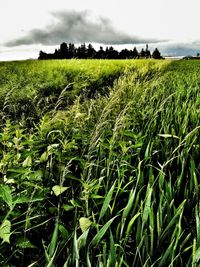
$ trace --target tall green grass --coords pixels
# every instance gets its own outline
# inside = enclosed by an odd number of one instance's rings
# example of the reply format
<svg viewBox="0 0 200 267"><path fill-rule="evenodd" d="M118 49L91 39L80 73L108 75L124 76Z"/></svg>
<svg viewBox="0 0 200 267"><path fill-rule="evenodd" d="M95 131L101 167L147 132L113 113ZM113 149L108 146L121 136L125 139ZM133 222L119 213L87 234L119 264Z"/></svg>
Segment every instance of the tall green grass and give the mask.
<svg viewBox="0 0 200 267"><path fill-rule="evenodd" d="M113 85L115 79L117 79L124 71L128 67L134 67L134 62L132 61L128 66L125 61L119 61L83 60L72 60L64 61L55 60L53 61L32 61L10 62L0 62L0 83L1 87L0 96L0 107L4 117L20 121L23 117L31 122L32 121L36 122L47 112L55 108L61 110L72 104L76 97L80 95L82 99L87 98L91 98L98 94L108 94L108 87ZM56 101L58 105L55 105Z"/></svg>
<svg viewBox="0 0 200 267"><path fill-rule="evenodd" d="M5 115L1 125L0 168L2 182L0 188L0 217L1 221L0 230L0 260L1 266L121 266L198 266L200 258L199 219L199 184L200 104L199 75L200 66L199 62L181 61L177 62L143 60L139 61L121 61L115 63L123 66L116 80L107 89L106 94L78 96L64 110L59 110L59 100L52 102L51 108L39 115L39 123L35 123L32 129L25 128L26 123L21 119L18 125L13 118L6 121L6 111L2 110ZM65 72L70 66L77 70L82 63L85 69L91 64L91 73L99 78L95 73L97 67L102 64L112 69L115 65L114 61L66 61ZM44 63L47 69L54 64L61 64L64 68L64 61ZM65 100L65 96L60 95L60 101ZM15 63L10 64L19 68ZM9 94L6 101L9 103ZM94 89L98 92L98 86Z"/></svg>

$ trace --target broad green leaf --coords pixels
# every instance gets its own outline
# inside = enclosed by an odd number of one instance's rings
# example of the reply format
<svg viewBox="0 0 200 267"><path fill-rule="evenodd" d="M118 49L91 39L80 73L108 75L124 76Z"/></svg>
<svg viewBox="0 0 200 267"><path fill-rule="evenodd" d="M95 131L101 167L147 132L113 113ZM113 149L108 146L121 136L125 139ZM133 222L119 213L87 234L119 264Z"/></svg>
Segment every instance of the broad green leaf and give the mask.
<svg viewBox="0 0 200 267"><path fill-rule="evenodd" d="M112 223L117 216L114 217L107 222L99 231L94 237L91 242L90 244L91 248L93 246L99 245L98 244L101 240Z"/></svg>
<svg viewBox="0 0 200 267"><path fill-rule="evenodd" d="M163 239L170 228L170 226L171 228L173 224L175 224L177 219L180 215L184 208L184 206L186 202L186 200L184 200L179 206L174 216L171 220L167 226L164 230L162 234L161 235L161 239Z"/></svg>
<svg viewBox="0 0 200 267"><path fill-rule="evenodd" d="M158 267L161 267L166 266L167 260L170 255L171 254L172 254L174 244L174 240L172 240L170 244L169 245L169 246L166 250L160 261L158 265Z"/></svg>
<svg viewBox="0 0 200 267"><path fill-rule="evenodd" d="M58 236L59 226L60 225L56 222L54 230L51 241L49 249L49 256L52 257L53 257L54 253L56 249Z"/></svg>
<svg viewBox="0 0 200 267"><path fill-rule="evenodd" d="M116 252L114 240L113 235L111 229L110 232L110 246L109 261L109 265L107 266L114 266L116 261Z"/></svg>
<svg viewBox="0 0 200 267"><path fill-rule="evenodd" d="M84 247L85 247L87 239L87 238L89 231L89 227L87 230L82 233L82 234L78 239L78 248L79 250Z"/></svg>
<svg viewBox="0 0 200 267"><path fill-rule="evenodd" d="M150 209L151 201L151 197L153 189L150 187L148 187L147 192L146 196L147 195L144 208L142 218L142 220L145 224L148 218Z"/></svg>
<svg viewBox="0 0 200 267"><path fill-rule="evenodd" d="M79 252L78 243L76 231L75 229L73 243L72 259L73 266L78 266L79 256Z"/></svg>
<svg viewBox="0 0 200 267"><path fill-rule="evenodd" d="M27 174L27 169L19 168L21 167L18 167L14 168L8 169L8 172L11 173L16 177L18 173L19 174L21 175L22 174Z"/></svg>
<svg viewBox="0 0 200 267"><path fill-rule="evenodd" d="M132 207L133 207L133 203L135 199L137 187L138 183L140 178L141 168L142 161L140 161L138 165L138 169L137 182L135 186L135 188L132 188L129 194L129 199L127 204L125 208L124 209L122 216L122 219L125 220L126 220L130 212Z"/></svg>
<svg viewBox="0 0 200 267"><path fill-rule="evenodd" d="M5 242L10 243L10 238L11 232L10 234L11 226L11 222L8 220L4 220L0 227L0 238L4 240L2 241Z"/></svg>
<svg viewBox="0 0 200 267"><path fill-rule="evenodd" d="M59 226L59 230L61 234L63 239L65 240L69 237L69 233L65 227L63 226L65 225L60 224Z"/></svg>
<svg viewBox="0 0 200 267"><path fill-rule="evenodd" d="M48 160L49 154L46 150L41 156L40 158L40 162L44 162Z"/></svg>
<svg viewBox="0 0 200 267"><path fill-rule="evenodd" d="M32 157L30 155L24 160L23 164L22 162L23 167L31 167L32 165Z"/></svg>
<svg viewBox="0 0 200 267"><path fill-rule="evenodd" d="M30 180L35 181L41 181L43 177L43 172L40 170L38 170L34 172L29 175L30 176Z"/></svg>
<svg viewBox="0 0 200 267"><path fill-rule="evenodd" d="M138 217L140 214L140 212L138 212L138 213L134 215L134 216L130 221L128 224L126 232L126 241L128 239L130 232L135 221Z"/></svg>
<svg viewBox="0 0 200 267"><path fill-rule="evenodd" d="M135 188L135 189L132 188L129 195L129 199L127 204L125 208L124 209L122 217L124 219L126 219L128 216L132 207L134 199L135 199L136 187Z"/></svg>
<svg viewBox="0 0 200 267"><path fill-rule="evenodd" d="M107 252L108 254L107 249L107 242L103 242L103 251L102 255L103 257L103 261L101 261L102 265L102 266L106 266L107 262Z"/></svg>
<svg viewBox="0 0 200 267"><path fill-rule="evenodd" d="M79 220L80 227L83 233L90 227L92 223L89 219L85 217L81 217Z"/></svg>
<svg viewBox="0 0 200 267"><path fill-rule="evenodd" d="M113 193L115 188L116 181L115 181L108 193L105 199L102 207L100 212L99 221L104 216L107 210L109 205L112 198Z"/></svg>
<svg viewBox="0 0 200 267"><path fill-rule="evenodd" d="M56 185L52 187L52 189L55 195L58 196L67 190L69 187L65 187L58 185Z"/></svg>
<svg viewBox="0 0 200 267"><path fill-rule="evenodd" d="M195 265L199 263L200 257L200 246L196 251L193 257L193 265ZM198 264L198 266L199 266L199 265Z"/></svg>
<svg viewBox="0 0 200 267"><path fill-rule="evenodd" d="M6 202L10 209L12 209L12 202L13 204L11 190L9 186L7 185L1 185L0 188L0 196L3 200L4 201Z"/></svg>

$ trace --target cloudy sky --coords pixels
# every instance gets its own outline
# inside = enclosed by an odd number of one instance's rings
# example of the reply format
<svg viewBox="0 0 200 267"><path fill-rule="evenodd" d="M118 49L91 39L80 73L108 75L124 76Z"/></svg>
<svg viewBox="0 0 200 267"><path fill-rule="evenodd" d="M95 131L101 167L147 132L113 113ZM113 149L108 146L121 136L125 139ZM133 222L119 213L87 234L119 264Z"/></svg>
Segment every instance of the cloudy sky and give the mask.
<svg viewBox="0 0 200 267"><path fill-rule="evenodd" d="M37 58L40 50L48 52L52 52L63 42L79 44L84 42L93 44L96 49L101 45L112 45L119 50L125 47L130 48L135 46L139 49L148 43L151 51L156 47L161 51L163 55L196 55L200 50L200 0L55 0L1 0L0 11L0 60L24 59L31 58Z"/></svg>

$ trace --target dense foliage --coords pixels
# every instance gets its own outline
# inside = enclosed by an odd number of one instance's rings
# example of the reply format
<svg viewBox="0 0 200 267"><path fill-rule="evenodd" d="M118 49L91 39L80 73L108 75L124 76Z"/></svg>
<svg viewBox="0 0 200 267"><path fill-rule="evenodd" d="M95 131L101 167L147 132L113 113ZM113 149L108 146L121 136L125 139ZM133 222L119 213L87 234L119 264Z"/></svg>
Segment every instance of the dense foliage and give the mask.
<svg viewBox="0 0 200 267"><path fill-rule="evenodd" d="M157 48L152 52L148 49L148 45L146 45L146 49L142 48L140 52L139 53L136 47L132 49L128 49L126 48L121 50L120 52L114 49L112 46L108 47L104 50L102 46L100 48L97 52L94 47L90 44L87 45L83 44L77 47L73 44L72 43L66 44L68 43L62 43L59 49L55 49L55 53L48 53L41 51L40 51L38 59L42 60L53 59L70 59L74 58L79 59L130 59L149 58L160 59L164 58L161 55L161 54Z"/></svg>
<svg viewBox="0 0 200 267"><path fill-rule="evenodd" d="M174 266L181 267L198 266L200 258L200 207L199 203L200 153L200 81L199 76L200 62L180 61L174 62L145 60L131 61L88 61L72 60L70 61L35 61L0 63L1 104L0 147L0 239L0 266L135 266Z"/></svg>
<svg viewBox="0 0 200 267"><path fill-rule="evenodd" d="M21 122L23 118L28 123L38 122L45 113L52 111L61 110L65 109L72 104L76 97L79 96L81 102L85 99L94 97L99 94L104 95L109 93L108 87L113 85L114 81L122 74L127 67L127 63L124 61L109 61L101 62L97 60L88 60L88 63L84 60L71 60L64 62L57 60L51 62L47 61L38 62L36 61L28 61L0 63L0 83L1 87L0 94L0 111L3 118Z"/></svg>

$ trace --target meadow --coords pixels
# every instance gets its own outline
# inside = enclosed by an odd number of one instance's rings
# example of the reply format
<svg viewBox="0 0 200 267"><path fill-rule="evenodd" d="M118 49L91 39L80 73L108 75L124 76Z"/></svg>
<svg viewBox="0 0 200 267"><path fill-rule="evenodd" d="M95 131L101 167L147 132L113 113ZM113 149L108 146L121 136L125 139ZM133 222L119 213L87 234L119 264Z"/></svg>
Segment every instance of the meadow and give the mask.
<svg viewBox="0 0 200 267"><path fill-rule="evenodd" d="M5 267L22 266L75 267L135 267L169 267L200 266L200 184L200 61L140 60L74 60L0 62L0 245L0 266Z"/></svg>

